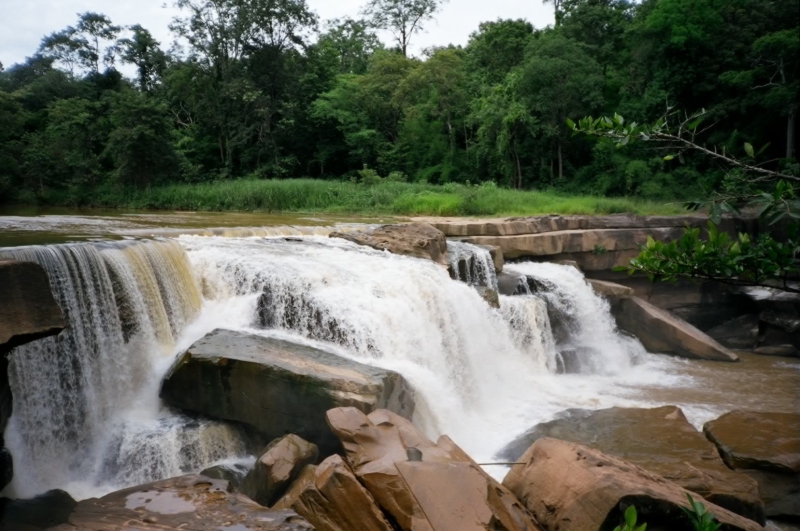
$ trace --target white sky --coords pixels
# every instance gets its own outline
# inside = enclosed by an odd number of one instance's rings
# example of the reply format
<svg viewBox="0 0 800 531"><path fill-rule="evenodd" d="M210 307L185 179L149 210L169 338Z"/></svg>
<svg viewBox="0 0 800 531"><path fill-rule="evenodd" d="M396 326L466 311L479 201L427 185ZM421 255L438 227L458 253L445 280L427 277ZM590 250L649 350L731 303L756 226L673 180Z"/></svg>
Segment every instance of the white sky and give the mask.
<svg viewBox="0 0 800 531"><path fill-rule="evenodd" d="M138 23L150 31L166 50L173 40L167 26L177 10L172 7L172 0L166 0L167 7L162 7L165 0L0 0L0 61L6 67L21 61L35 52L43 36L76 23L78 13L89 11L104 13L117 25L130 25ZM523 18L532 22L535 27L540 28L553 23L552 6L544 6L541 0L449 0L435 20L427 26L425 33L417 35L411 44L414 54L427 47L451 44L466 44L470 34L477 29L480 22L499 19ZM317 12L321 21L344 16L356 17L365 0L306 0L311 8ZM390 36L382 36L387 44Z"/></svg>

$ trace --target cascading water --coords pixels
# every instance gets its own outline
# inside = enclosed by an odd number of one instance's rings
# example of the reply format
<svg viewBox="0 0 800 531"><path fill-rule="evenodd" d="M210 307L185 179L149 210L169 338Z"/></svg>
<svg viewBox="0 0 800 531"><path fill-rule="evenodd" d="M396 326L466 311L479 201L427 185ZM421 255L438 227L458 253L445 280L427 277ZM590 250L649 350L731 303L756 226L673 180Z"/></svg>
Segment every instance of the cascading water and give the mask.
<svg viewBox="0 0 800 531"><path fill-rule="evenodd" d="M506 265L507 271L531 277L538 288L535 293L545 300L550 310L550 320L553 326L560 328L558 335L561 361L575 372L599 374L616 374L629 368L646 355L646 351L638 340L619 333L611 313L608 301L595 294L582 273L575 267L546 263L527 262Z"/></svg>
<svg viewBox="0 0 800 531"><path fill-rule="evenodd" d="M483 286L497 290L497 277L493 260L489 251L482 247L461 241L448 241L447 245L449 266L455 279L474 286Z"/></svg>
<svg viewBox="0 0 800 531"><path fill-rule="evenodd" d="M161 374L169 366L178 333L200 312L202 300L184 251L173 241L93 245L81 244L3 250L2 257L39 263L46 269L55 295L69 325L60 335L21 346L10 359L9 378L14 400L13 412L5 438L14 458L15 473L11 489L16 496L28 496L53 488L68 487L78 497L173 475L222 459L233 453L245 454L244 439L238 429L212 422L194 420L162 410L158 397Z"/></svg>

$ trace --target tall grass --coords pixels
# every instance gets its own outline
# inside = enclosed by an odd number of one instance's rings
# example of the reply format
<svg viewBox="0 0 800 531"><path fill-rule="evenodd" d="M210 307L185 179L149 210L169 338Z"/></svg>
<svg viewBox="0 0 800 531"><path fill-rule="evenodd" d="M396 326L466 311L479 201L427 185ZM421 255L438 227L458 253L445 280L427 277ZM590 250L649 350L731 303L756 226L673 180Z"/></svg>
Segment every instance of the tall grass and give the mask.
<svg viewBox="0 0 800 531"><path fill-rule="evenodd" d="M416 183L384 182L370 186L350 182L307 179L289 179L285 180L238 180L164 186L143 190L109 190L95 192L91 198L82 198L81 206L163 210L287 212L320 212L350 214L378 214L448 216L534 215L541 214L608 214L617 213L652 214L677 214L683 211L679 205L629 198L613 198L568 195L547 191L519 191L501 188L491 185L472 186L451 184L440 186Z"/></svg>

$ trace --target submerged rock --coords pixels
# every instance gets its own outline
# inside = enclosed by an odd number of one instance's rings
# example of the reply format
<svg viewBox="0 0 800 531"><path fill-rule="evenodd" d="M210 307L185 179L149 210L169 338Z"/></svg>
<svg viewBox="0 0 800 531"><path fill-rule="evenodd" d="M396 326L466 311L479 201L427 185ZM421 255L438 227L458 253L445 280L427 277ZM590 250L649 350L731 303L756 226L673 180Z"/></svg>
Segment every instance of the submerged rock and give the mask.
<svg viewBox="0 0 800 531"><path fill-rule="evenodd" d="M661 309L637 297L619 300L612 310L620 328L635 335L649 352L666 353L689 358L719 361L739 361L738 356L709 336L688 323Z"/></svg>
<svg viewBox="0 0 800 531"><path fill-rule="evenodd" d="M166 531L170 530L195 531L309 531L314 528L295 512L286 510L272 510L262 507L243 495L233 492L228 482L195 475L189 475L135 487L115 492L98 499L94 498L79 502L76 509L65 524L55 527L53 531Z"/></svg>
<svg viewBox="0 0 800 531"><path fill-rule="evenodd" d="M539 528L510 492L485 473L458 447L445 435L435 444L418 431L409 421L385 410L379 410L367 415L353 408L337 408L329 411L327 417L328 423L343 445L346 458L358 478L400 530L407 531L425 530L438 531L484 531L492 529L535 531Z"/></svg>
<svg viewBox="0 0 800 531"><path fill-rule="evenodd" d="M784 344L782 345L762 346L754 349L753 352L760 355L784 357L800 357L800 351L793 344Z"/></svg>
<svg viewBox="0 0 800 531"><path fill-rule="evenodd" d="M758 481L761 495L765 503L767 516L800 518L800 413L790 413L733 411L706 423L703 430L706 435L716 446L724 461L729 467Z"/></svg>
<svg viewBox="0 0 800 531"><path fill-rule="evenodd" d="M294 434L290 434L272 442L266 447L252 469L243 480L239 488L240 492L263 506L271 506L281 497L292 482L296 480L305 466L316 463L319 454L317 446L302 439Z"/></svg>
<svg viewBox="0 0 800 531"><path fill-rule="evenodd" d="M622 516L628 505L636 505L640 522L646 522L648 529L692 529L688 517L680 508L688 506L687 491L676 484L633 464L576 443L547 438L536 441L519 460L526 464L512 467L503 483L531 512L544 529L552 531L597 531L611 529L622 521ZM763 529L757 523L710 503L705 503L706 507L722 523L722 529L756 531Z"/></svg>
<svg viewBox="0 0 800 531"><path fill-rule="evenodd" d="M241 422L252 426L269 440L293 433L318 445L323 456L335 453L341 446L325 424L325 412L333 407L350 406L366 412L386 408L410 418L414 410L413 391L398 373L361 364L315 348L283 340L227 330L215 330L195 343L175 362L162 383L161 396L168 404L214 418Z"/></svg>
<svg viewBox="0 0 800 531"><path fill-rule="evenodd" d="M360 245L365 245L380 250L385 250L396 254L429 259L443 266L447 266L447 244L445 236L441 231L426 223L407 223L409 224L385 225L373 230L360 231L347 233L337 232L330 233L330 237L345 239Z"/></svg>
<svg viewBox="0 0 800 531"><path fill-rule="evenodd" d="M392 527L387 521L371 494L361 485L348 466L339 455L332 455L317 466L309 465L304 468L300 477L273 509L291 509L307 519L314 527L316 531L392 531Z"/></svg>
<svg viewBox="0 0 800 531"><path fill-rule="evenodd" d="M714 445L689 423L681 410L673 405L650 409L638 408L613 408L594 411L574 409L563 412L556 420L536 425L504 448L497 457L504 461L517 461L536 440L548 437L582 444L642 467L702 496L709 501L764 525L765 514L757 483L730 470L719 456Z"/></svg>

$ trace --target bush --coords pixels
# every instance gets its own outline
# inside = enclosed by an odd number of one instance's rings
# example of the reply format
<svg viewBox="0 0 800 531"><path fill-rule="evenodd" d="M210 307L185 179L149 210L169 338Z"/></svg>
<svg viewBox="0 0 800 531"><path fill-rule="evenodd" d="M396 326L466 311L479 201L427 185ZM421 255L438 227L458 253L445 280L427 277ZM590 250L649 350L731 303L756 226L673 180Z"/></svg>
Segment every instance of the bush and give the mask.
<svg viewBox="0 0 800 531"><path fill-rule="evenodd" d="M404 183L408 181L408 177L404 172L400 171L391 171L386 178L387 181L392 182L402 182Z"/></svg>
<svg viewBox="0 0 800 531"><path fill-rule="evenodd" d="M365 167L357 172L357 181L361 184L367 186L372 186L380 183L382 179L378 173L374 170L369 168L365 165Z"/></svg>

